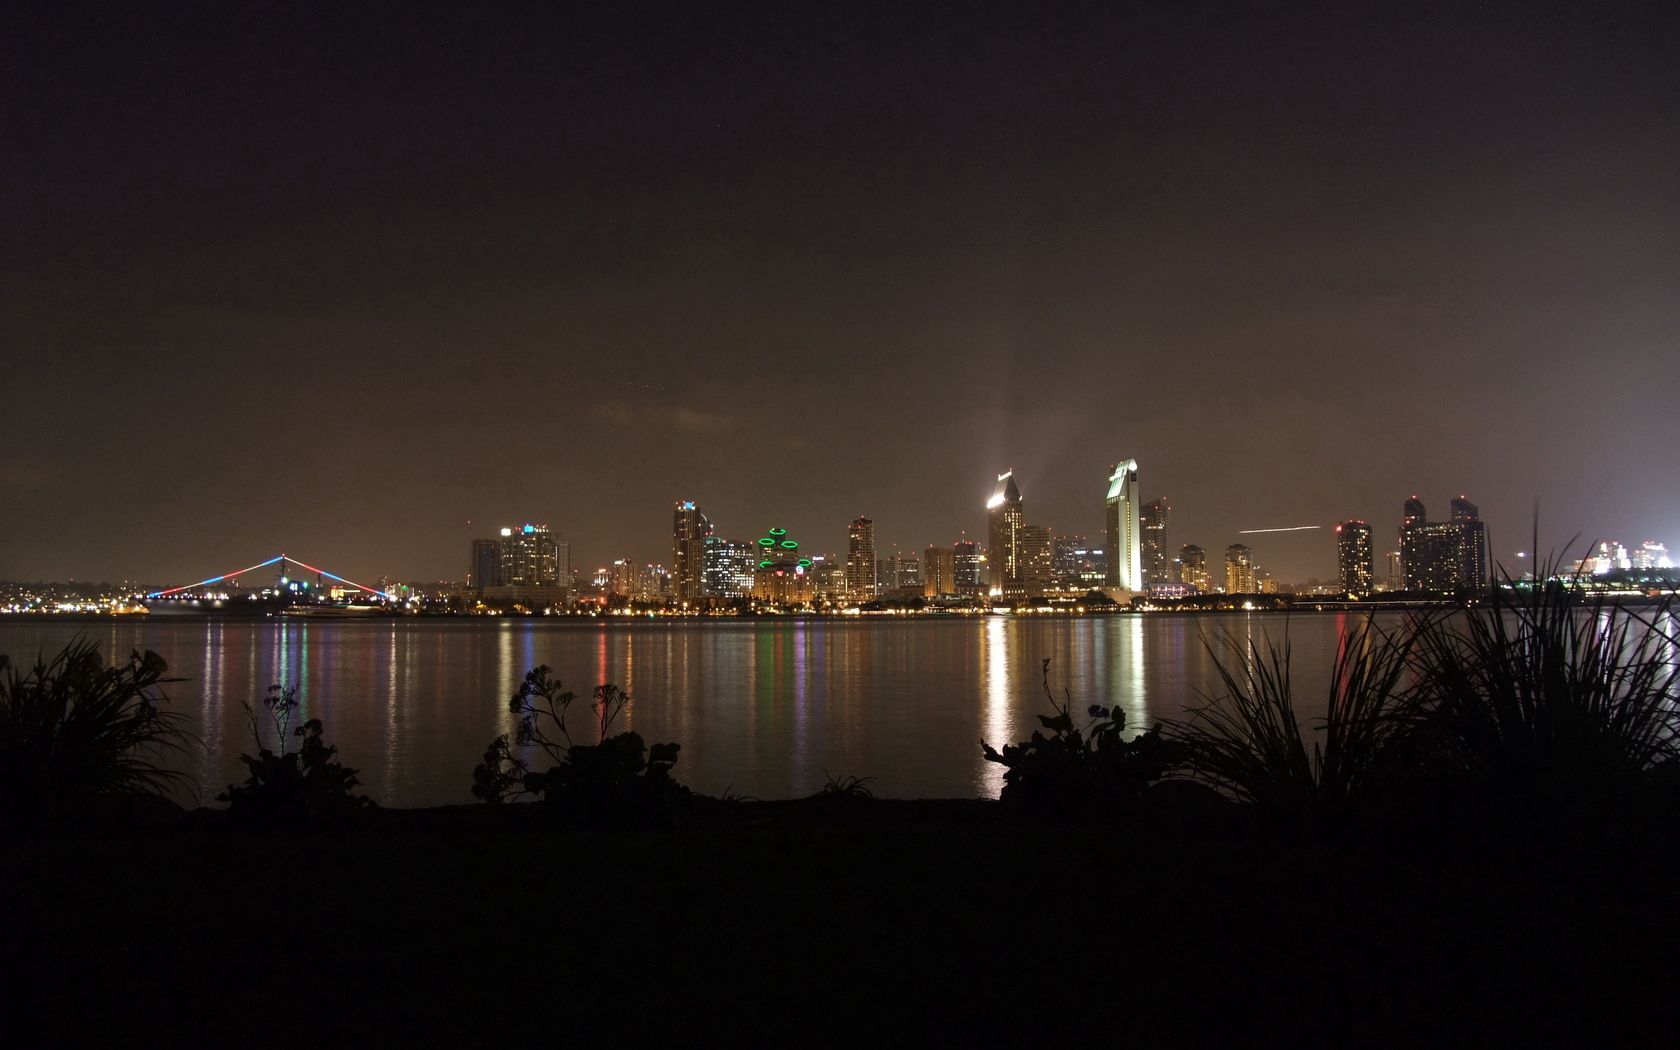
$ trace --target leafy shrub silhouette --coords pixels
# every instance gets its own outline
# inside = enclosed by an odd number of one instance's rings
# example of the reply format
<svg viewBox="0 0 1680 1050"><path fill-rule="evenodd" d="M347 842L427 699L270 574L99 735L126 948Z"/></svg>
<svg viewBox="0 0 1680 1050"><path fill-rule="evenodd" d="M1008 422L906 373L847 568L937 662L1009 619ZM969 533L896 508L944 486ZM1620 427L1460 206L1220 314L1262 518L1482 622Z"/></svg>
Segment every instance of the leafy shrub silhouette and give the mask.
<svg viewBox="0 0 1680 1050"><path fill-rule="evenodd" d="M594 690L591 707L595 717L596 743L575 743L566 722L568 710L577 697L552 676L552 669L545 665L531 669L509 703L509 711L521 717L511 745L506 733L491 742L473 773L473 795L485 803L499 803L529 796L545 800L563 817L601 823L671 823L688 792L671 774L681 747L675 743L658 743L648 746L637 732L607 733L630 700L628 694L614 684L602 684ZM539 748L552 763L548 771L534 771L513 749Z"/></svg>
<svg viewBox="0 0 1680 1050"><path fill-rule="evenodd" d="M1043 660L1043 689L1055 714L1037 716L1048 736L1036 729L1028 740L1004 746L1001 752L981 741L982 756L1006 767L1000 800L1006 804L1045 809L1070 810L1136 804L1153 783L1165 776L1172 764L1173 749L1154 726L1130 741L1124 738L1124 713L1098 705L1088 707L1089 721L1084 729L1076 728L1071 713L1071 695L1058 704L1049 682L1050 659Z"/></svg>
<svg viewBox="0 0 1680 1050"><path fill-rule="evenodd" d="M276 827L325 828L341 825L356 813L373 807L373 800L353 793L360 784L356 770L345 766L336 759L337 747L325 744L321 720L313 718L294 728L289 723L298 705L296 685L285 689L276 683L261 701L270 727L266 735L255 709L248 701L245 706L258 755L241 754L240 760L250 771L244 785L230 786L217 800L229 803L229 814L241 821ZM287 750L290 737L300 738L298 750ZM274 748L265 745L265 735L273 736Z"/></svg>
<svg viewBox="0 0 1680 1050"><path fill-rule="evenodd" d="M137 799L164 799L172 788L189 781L185 774L160 764L170 751L181 751L192 738L182 727L184 716L161 709L167 699L160 687L168 682L166 661L155 652L132 652L125 665L108 666L100 659L96 643L77 638L49 660L41 657L24 673L0 655L0 790L10 822L50 824Z"/></svg>

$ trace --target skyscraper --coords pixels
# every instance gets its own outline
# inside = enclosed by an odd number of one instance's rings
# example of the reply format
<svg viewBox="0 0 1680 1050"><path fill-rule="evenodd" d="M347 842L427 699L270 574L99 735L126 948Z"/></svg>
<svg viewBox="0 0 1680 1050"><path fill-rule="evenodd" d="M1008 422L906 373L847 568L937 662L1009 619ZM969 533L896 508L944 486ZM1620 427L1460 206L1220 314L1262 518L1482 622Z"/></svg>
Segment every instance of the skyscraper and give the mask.
<svg viewBox="0 0 1680 1050"><path fill-rule="evenodd" d="M732 599L748 597L752 592L759 547L752 543L726 540L714 534L705 537L702 575L703 593L709 597Z"/></svg>
<svg viewBox="0 0 1680 1050"><path fill-rule="evenodd" d="M1041 595L1052 588L1054 583L1053 550L1053 537L1050 529L1044 526L1022 525L1017 533L1018 576L1022 590L1030 595Z"/></svg>
<svg viewBox="0 0 1680 1050"><path fill-rule="evenodd" d="M1348 520L1336 526L1337 540L1338 572L1341 588L1344 593L1363 598L1368 596L1374 591L1374 550L1371 527L1365 522L1360 520Z"/></svg>
<svg viewBox="0 0 1680 1050"><path fill-rule="evenodd" d="M1174 581L1167 539L1167 533L1170 508L1165 499L1156 499L1145 504L1140 510L1142 579L1145 587L1155 587Z"/></svg>
<svg viewBox="0 0 1680 1050"><path fill-rule="evenodd" d="M876 593L876 562L872 520L861 516L852 521L848 527L848 547L846 565L846 582L848 595L854 600L865 601L872 599Z"/></svg>
<svg viewBox="0 0 1680 1050"><path fill-rule="evenodd" d="M1249 594L1258 592L1251 548L1240 543L1227 546L1225 558L1226 594Z"/></svg>
<svg viewBox="0 0 1680 1050"><path fill-rule="evenodd" d="M1180 548L1179 556L1180 570L1180 582L1194 588L1200 593L1208 593L1212 589L1210 576L1207 568L1205 551L1199 545L1185 545Z"/></svg>
<svg viewBox="0 0 1680 1050"><path fill-rule="evenodd" d="M706 537L711 534L711 524L693 501L678 501L675 506L673 518L673 554L671 570L672 595L679 606L698 605L703 595L704 545Z"/></svg>
<svg viewBox="0 0 1680 1050"><path fill-rule="evenodd" d="M501 545L499 539L474 539L472 543L468 582L469 586L479 588L498 585L500 581L500 555Z"/></svg>
<svg viewBox="0 0 1680 1050"><path fill-rule="evenodd" d="M1129 459L1113 465L1109 476L1105 506L1107 527L1108 585L1136 592L1144 589L1142 571L1138 469L1137 461Z"/></svg>
<svg viewBox="0 0 1680 1050"><path fill-rule="evenodd" d="M525 586L570 584L569 545L554 540L547 526L527 523L520 528L502 528L499 554L498 583L502 585Z"/></svg>
<svg viewBox="0 0 1680 1050"><path fill-rule="evenodd" d="M1445 522L1428 522L1422 502L1415 496L1406 501L1400 531L1402 570L1405 590L1443 595L1479 592L1487 587L1489 567L1485 525L1480 519L1477 507L1461 496L1451 502L1452 520Z"/></svg>
<svg viewBox="0 0 1680 1050"><path fill-rule="evenodd" d="M952 581L956 594L968 596L978 595L982 592L981 573L981 558L977 542L961 539L954 544L952 550Z"/></svg>
<svg viewBox="0 0 1680 1050"><path fill-rule="evenodd" d="M925 596L932 597L957 593L955 582L955 561L953 548L929 547L923 551L923 592Z"/></svg>
<svg viewBox="0 0 1680 1050"><path fill-rule="evenodd" d="M995 595L1018 592L1021 586L1019 567L1018 533L1024 522L1023 502L1011 469L998 476L996 490L987 504L988 516L988 551L989 591Z"/></svg>

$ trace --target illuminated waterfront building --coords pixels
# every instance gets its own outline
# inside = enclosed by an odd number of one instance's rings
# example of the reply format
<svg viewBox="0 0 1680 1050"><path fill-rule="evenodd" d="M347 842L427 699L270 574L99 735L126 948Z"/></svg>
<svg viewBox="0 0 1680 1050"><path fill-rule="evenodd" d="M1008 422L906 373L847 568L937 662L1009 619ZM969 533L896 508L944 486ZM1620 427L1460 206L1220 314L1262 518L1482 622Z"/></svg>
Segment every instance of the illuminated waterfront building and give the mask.
<svg viewBox="0 0 1680 1050"><path fill-rule="evenodd" d="M1167 540L1170 508L1165 499L1157 499L1144 504L1140 511L1139 518L1141 533L1141 576L1144 586L1151 589L1175 581Z"/></svg>
<svg viewBox="0 0 1680 1050"><path fill-rule="evenodd" d="M502 528L501 533L498 574L498 585L526 586L570 584L569 544L555 541L547 526L527 523L517 528Z"/></svg>
<svg viewBox="0 0 1680 1050"><path fill-rule="evenodd" d="M754 571L752 595L755 599L777 606L793 606L809 604L814 596L814 582L808 571L814 564L812 559L799 553L799 543L787 534L787 530L777 527L768 530L767 534L756 541L758 561Z"/></svg>
<svg viewBox="0 0 1680 1050"><path fill-rule="evenodd" d="M1054 570L1052 537L1051 530L1045 526L1022 525L1017 534L1017 550L1019 579L1022 590L1028 595L1041 595L1054 587Z"/></svg>
<svg viewBox="0 0 1680 1050"><path fill-rule="evenodd" d="M1180 582L1194 589L1199 593L1209 593L1212 589L1211 578L1207 568L1205 551L1199 545L1183 545L1179 552L1179 562Z"/></svg>
<svg viewBox="0 0 1680 1050"><path fill-rule="evenodd" d="M698 604L703 595L704 548L706 538L712 533L711 524L693 501L678 501L673 516L673 556L671 568L672 596L680 607Z"/></svg>
<svg viewBox="0 0 1680 1050"><path fill-rule="evenodd" d="M987 504L988 516L988 581L990 593L996 595L1019 592L1021 585L1019 569L1018 534L1024 522L1023 502L1011 469L998 476L996 489Z"/></svg>
<svg viewBox="0 0 1680 1050"><path fill-rule="evenodd" d="M875 553L873 521L861 516L852 521L848 527L848 548L845 568L846 592L853 600L866 601L875 597L877 571Z"/></svg>
<svg viewBox="0 0 1680 1050"><path fill-rule="evenodd" d="M952 546L952 581L956 594L968 596L981 594L982 589L981 566L981 556L977 542L961 539Z"/></svg>
<svg viewBox="0 0 1680 1050"><path fill-rule="evenodd" d="M1371 526L1360 520L1348 520L1336 526L1338 574L1342 592L1362 598L1369 596L1374 591L1374 549Z"/></svg>
<svg viewBox="0 0 1680 1050"><path fill-rule="evenodd" d="M1257 591L1255 570L1251 548L1241 543L1228 546L1225 553L1225 590L1227 594L1251 594Z"/></svg>
<svg viewBox="0 0 1680 1050"><path fill-rule="evenodd" d="M928 597L956 594L955 573L955 553L952 548L928 547L923 551L923 594Z"/></svg>
<svg viewBox="0 0 1680 1050"><path fill-rule="evenodd" d="M1632 568L1640 570L1663 569L1673 568L1673 563L1664 544L1653 540L1646 540L1631 553Z"/></svg>
<svg viewBox="0 0 1680 1050"><path fill-rule="evenodd" d="M1423 505L1415 496L1406 501L1400 533L1400 560L1405 590L1442 595L1480 592L1488 586L1489 560L1485 526L1475 505L1462 497L1452 501L1452 520L1445 522L1429 522Z"/></svg>
<svg viewBox="0 0 1680 1050"><path fill-rule="evenodd" d="M1137 461L1129 459L1113 465L1109 476L1105 503L1106 525L1106 547L1108 559L1107 585L1133 592L1143 591L1138 469Z"/></svg>
<svg viewBox="0 0 1680 1050"><path fill-rule="evenodd" d="M564 605L573 588L569 544L555 539L546 525L527 523L521 526L501 528L499 539L473 541L474 570L484 581L477 588L480 599L493 607L530 609L534 611L557 608Z"/></svg>
<svg viewBox="0 0 1680 1050"><path fill-rule="evenodd" d="M757 544L726 540L714 534L705 537L702 576L702 588L705 596L726 599L744 598L752 595L756 563L759 559Z"/></svg>
<svg viewBox="0 0 1680 1050"><path fill-rule="evenodd" d="M610 566L607 587L608 593L624 597L635 597L638 591L638 568L633 561L627 558L614 560Z"/></svg>

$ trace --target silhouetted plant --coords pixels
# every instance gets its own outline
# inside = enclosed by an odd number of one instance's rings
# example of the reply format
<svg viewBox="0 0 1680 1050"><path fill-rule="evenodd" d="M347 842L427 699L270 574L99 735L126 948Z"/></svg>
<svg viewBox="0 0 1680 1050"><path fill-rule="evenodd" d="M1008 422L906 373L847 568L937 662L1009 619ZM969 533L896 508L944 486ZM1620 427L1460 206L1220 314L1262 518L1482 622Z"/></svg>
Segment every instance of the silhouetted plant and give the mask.
<svg viewBox="0 0 1680 1050"><path fill-rule="evenodd" d="M245 784L229 787L217 800L229 803L229 812L238 819L264 825L320 828L340 824L357 812L374 806L372 800L353 792L360 784L355 771L336 760L337 747L325 744L321 720L313 718L294 728L290 724L298 705L296 686L284 688L277 684L262 699L263 717L250 702L244 703L258 755L241 754L240 760L249 771ZM296 751L287 747L293 737L299 739ZM272 748L264 737L273 738Z"/></svg>
<svg viewBox="0 0 1680 1050"><path fill-rule="evenodd" d="M818 796L827 799L844 799L853 800L874 798L873 791L869 786L875 778L844 775L839 777L829 774L825 768L824 773L826 779L823 788L818 792Z"/></svg>
<svg viewBox="0 0 1680 1050"><path fill-rule="evenodd" d="M1055 714L1037 716L1049 737L1036 729L1027 741L1005 745L1001 752L981 741L982 756L1006 767L1000 801L1011 804L1064 809L1098 807L1137 802L1151 785L1166 774L1171 765L1172 749L1155 726L1131 740L1124 739L1124 712L1095 704L1088 708L1089 721L1083 729L1076 727L1071 712L1071 696L1064 691L1063 701L1058 704L1049 682L1050 659L1043 660L1043 688Z"/></svg>
<svg viewBox="0 0 1680 1050"><path fill-rule="evenodd" d="M1600 597L1582 598L1577 588L1552 579L1553 565L1536 573L1541 582L1523 592L1508 582L1487 604L1472 608L1424 635L1418 654L1417 702L1428 714L1422 724L1457 777L1449 787L1464 799L1470 834L1503 836L1511 843L1528 849L1560 836L1572 840L1601 837L1657 782L1668 780L1680 765L1680 644L1673 627L1677 610L1672 596L1643 611Z"/></svg>
<svg viewBox="0 0 1680 1050"><path fill-rule="evenodd" d="M97 644L78 638L50 659L40 658L24 673L0 655L0 794L13 822L21 823L51 822L84 814L107 801L145 797L163 798L175 786L189 782L185 774L161 764L168 752L183 750L192 737L182 728L183 716L160 708L167 699L161 687L168 682L166 661L155 652L132 652L126 664L109 667L100 659Z"/></svg>
<svg viewBox="0 0 1680 1050"><path fill-rule="evenodd" d="M558 812L602 822L646 822L672 819L676 803L688 793L670 774L681 747L675 743L645 744L640 735L630 731L609 736L609 730L630 701L627 693L612 683L596 687L591 704L596 730L595 744L575 743L565 720L576 695L564 689L546 665L530 670L508 706L520 719L511 744L505 734L492 741L474 772L473 796L487 803L499 803L528 795L558 806ZM514 752L514 747L539 749L552 763L547 771L531 771L528 763Z"/></svg>
<svg viewBox="0 0 1680 1050"><path fill-rule="evenodd" d="M1291 649L1287 636L1281 646L1224 639L1224 655L1209 642L1222 689L1186 721L1166 722L1167 737L1179 747L1177 777L1202 783L1237 801L1253 804L1268 815L1301 822L1322 832L1339 833L1353 810L1387 792L1412 773L1419 758L1414 748L1415 702L1407 693L1409 662L1425 624L1417 622L1397 634L1386 633L1367 620L1342 638L1332 669L1326 713L1314 727L1320 738L1308 744L1296 715L1291 680Z"/></svg>

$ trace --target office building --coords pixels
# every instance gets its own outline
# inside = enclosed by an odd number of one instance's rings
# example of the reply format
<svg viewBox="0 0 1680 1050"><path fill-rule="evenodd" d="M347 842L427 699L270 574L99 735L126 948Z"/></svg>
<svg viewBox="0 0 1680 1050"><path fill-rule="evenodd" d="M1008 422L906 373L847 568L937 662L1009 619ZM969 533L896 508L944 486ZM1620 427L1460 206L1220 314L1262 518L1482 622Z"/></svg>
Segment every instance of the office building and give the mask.
<svg viewBox="0 0 1680 1050"><path fill-rule="evenodd" d="M468 587L479 588L498 585L500 581L500 559L501 543L499 539L474 539L471 548L471 557L468 576Z"/></svg>
<svg viewBox="0 0 1680 1050"><path fill-rule="evenodd" d="M734 599L749 597L752 593L755 569L759 557L757 544L727 540L714 534L706 536L703 545L702 591L707 598Z"/></svg>
<svg viewBox="0 0 1680 1050"><path fill-rule="evenodd" d="M673 517L673 556L671 568L672 596L679 607L698 605L703 595L704 548L705 540L712 532L711 524L693 501L678 501L675 506Z"/></svg>
<svg viewBox="0 0 1680 1050"><path fill-rule="evenodd" d="M1024 593L1030 595L1042 595L1054 588L1053 538L1050 529L1044 526L1022 525L1017 534L1017 551L1019 580Z"/></svg>
<svg viewBox="0 0 1680 1050"><path fill-rule="evenodd" d="M1338 575L1342 593L1362 598L1369 596L1374 591L1374 548L1371 529L1368 523L1360 520L1348 520L1336 526Z"/></svg>
<svg viewBox="0 0 1680 1050"><path fill-rule="evenodd" d="M998 476L996 489L987 504L988 516L988 586L992 595L1016 594L1021 590L1019 567L1018 534L1024 522L1023 502L1011 469Z"/></svg>
<svg viewBox="0 0 1680 1050"><path fill-rule="evenodd" d="M952 548L928 547L923 551L923 594L928 597L956 594L955 575L955 553Z"/></svg>
<svg viewBox="0 0 1680 1050"><path fill-rule="evenodd" d="M1485 525L1480 519L1477 507L1461 496L1451 502L1452 521L1429 522L1423 503L1415 496L1406 501L1400 531L1400 560L1405 590L1438 595L1478 594L1488 588L1489 560Z"/></svg>
<svg viewBox="0 0 1680 1050"><path fill-rule="evenodd" d="M1198 593L1211 593L1213 584L1207 568L1205 550L1197 545L1183 545L1179 551L1179 578L1181 583L1193 589Z"/></svg>
<svg viewBox="0 0 1680 1050"><path fill-rule="evenodd" d="M1168 545L1168 524L1170 508L1165 499L1157 499L1144 504L1140 511L1139 518L1141 533L1141 568L1143 585L1150 589L1176 581Z"/></svg>
<svg viewBox="0 0 1680 1050"><path fill-rule="evenodd" d="M1105 504L1106 526L1106 546L1108 561L1107 586L1134 592L1143 590L1138 468L1136 461L1129 459L1113 465L1109 476Z"/></svg>
<svg viewBox="0 0 1680 1050"><path fill-rule="evenodd" d="M1257 583L1252 551L1248 546L1239 543L1228 546L1225 555L1225 593L1237 595L1257 593Z"/></svg>
<svg viewBox="0 0 1680 1050"><path fill-rule="evenodd" d="M952 546L952 581L956 594L967 596L979 595L982 591L982 558L977 541L961 539Z"/></svg>
<svg viewBox="0 0 1680 1050"><path fill-rule="evenodd" d="M847 558L845 566L846 594L855 601L866 601L875 597L877 569L875 553L873 521L861 516L852 521L848 527L848 541Z"/></svg>

